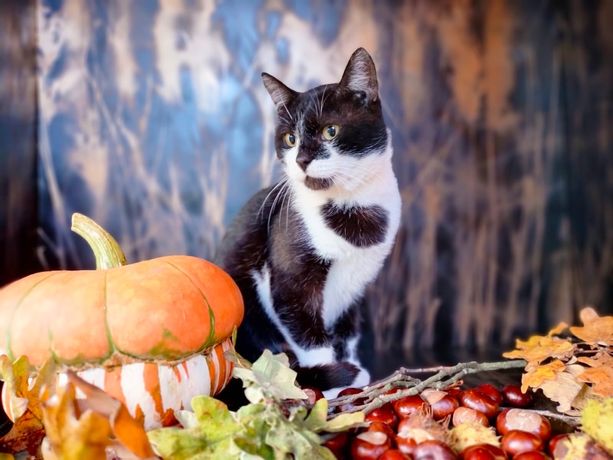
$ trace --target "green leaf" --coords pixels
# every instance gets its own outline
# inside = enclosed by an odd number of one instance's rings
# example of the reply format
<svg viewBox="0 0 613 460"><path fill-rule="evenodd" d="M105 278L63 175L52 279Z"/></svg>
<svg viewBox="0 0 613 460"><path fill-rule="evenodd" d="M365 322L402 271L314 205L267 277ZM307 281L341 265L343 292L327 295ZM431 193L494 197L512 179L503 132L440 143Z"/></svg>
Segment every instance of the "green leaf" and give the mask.
<svg viewBox="0 0 613 460"><path fill-rule="evenodd" d="M192 399L192 406L193 412L183 411L177 411L177 418L183 424L184 428L164 428L150 431L147 435L157 454L165 458L170 458L180 460L223 459L240 458L240 451L233 442L233 435L241 428L225 404L208 396L198 396Z"/></svg>
<svg viewBox="0 0 613 460"><path fill-rule="evenodd" d="M252 403L256 403L266 398L271 398L276 400L291 399L308 399L307 395L296 385L295 381L297 373L289 367L289 361L286 355L282 353L274 355L268 350L265 350L261 356L255 361L250 369L243 367L235 367L233 375L242 380L245 387L245 395Z"/></svg>
<svg viewBox="0 0 613 460"><path fill-rule="evenodd" d="M314 432L339 432L348 430L350 428L358 426L364 423L365 415L363 412L345 413L338 415L331 420L327 420L328 406L328 401L323 398L315 403L308 416L305 418L303 423L306 428Z"/></svg>

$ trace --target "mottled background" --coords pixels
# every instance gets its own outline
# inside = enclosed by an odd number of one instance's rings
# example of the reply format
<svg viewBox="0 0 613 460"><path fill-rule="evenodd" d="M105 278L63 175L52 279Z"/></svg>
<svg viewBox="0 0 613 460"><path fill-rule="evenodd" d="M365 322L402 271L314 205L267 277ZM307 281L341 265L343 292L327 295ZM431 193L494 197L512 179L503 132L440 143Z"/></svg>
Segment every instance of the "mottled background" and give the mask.
<svg viewBox="0 0 613 460"><path fill-rule="evenodd" d="M399 357L396 348L434 348L433 361L452 348L493 351L519 335L545 329L558 320L575 321L578 309L587 302L611 313L613 296L613 156L611 140L613 108L613 1L476 1L176 0L1 0L0 9L0 284L43 268L93 267L93 261L81 240L69 231L69 217L74 210L90 215L117 236L131 262L175 252L210 257L227 224L251 194L279 178L272 145L273 108L258 76L265 69L298 90L339 79L349 54L360 45L368 48L377 63L386 119L394 135L395 167L404 198L402 226L393 252L367 300L367 348ZM403 360L428 360L427 355L410 351ZM381 374L398 361L378 360Z"/></svg>

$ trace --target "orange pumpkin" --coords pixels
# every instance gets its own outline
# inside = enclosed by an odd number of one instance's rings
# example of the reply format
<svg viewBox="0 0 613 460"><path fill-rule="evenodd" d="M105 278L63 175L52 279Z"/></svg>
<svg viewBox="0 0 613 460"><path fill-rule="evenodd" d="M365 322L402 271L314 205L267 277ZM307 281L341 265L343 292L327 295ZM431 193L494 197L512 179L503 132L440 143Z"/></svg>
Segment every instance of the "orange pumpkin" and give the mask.
<svg viewBox="0 0 613 460"><path fill-rule="evenodd" d="M25 354L33 365L40 365L51 358L61 366L75 370L82 377L124 402L133 415L144 417L146 428L158 427L174 410L189 406L190 399L197 394L214 394L221 390L230 378L232 366L225 358L223 352L232 348L231 334L243 319L243 303L239 289L227 273L207 260L188 256L167 256L128 265L119 246L111 236L85 216L74 214L72 229L86 239L94 251L98 270L38 272L0 289L0 353L8 354L11 359Z"/></svg>

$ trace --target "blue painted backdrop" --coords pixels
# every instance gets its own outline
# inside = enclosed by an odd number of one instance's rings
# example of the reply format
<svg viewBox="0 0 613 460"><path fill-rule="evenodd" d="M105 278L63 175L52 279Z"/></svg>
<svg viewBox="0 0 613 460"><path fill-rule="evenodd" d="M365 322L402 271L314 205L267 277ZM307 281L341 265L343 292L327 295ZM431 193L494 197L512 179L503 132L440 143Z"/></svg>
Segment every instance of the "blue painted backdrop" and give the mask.
<svg viewBox="0 0 613 460"><path fill-rule="evenodd" d="M82 242L68 230L73 211L87 213L115 234L132 261L176 252L210 257L226 226L249 196L278 178L272 140L275 113L258 75L266 70L298 90L339 79L350 53L359 46L367 47L377 62L386 119L393 133L396 171L403 193L403 224L393 253L370 293L366 315L374 347L387 351L398 345L438 346L501 343L561 320L573 321L579 307L589 302L611 311L613 259L613 159L611 153L613 50L613 2L547 1L343 1L167 0L153 1L41 0L11 3L5 24L23 21L21 31L35 29L33 46L2 28L0 40L7 51L2 80L15 79L15 69L31 68L36 91L30 121L36 120L37 134L23 134L35 155L38 238L19 247L23 257L33 256L43 267L90 267L94 262ZM14 158L31 150L10 148L16 132L0 121L0 147L4 158ZM23 220L18 204L6 202L5 224ZM8 190L17 191L25 182L4 172ZM19 107L28 103L14 92L5 96ZM19 60L15 55L35 57L35 68ZM4 247L15 246L10 231L5 231ZM15 115L4 106L0 110L6 121Z"/></svg>

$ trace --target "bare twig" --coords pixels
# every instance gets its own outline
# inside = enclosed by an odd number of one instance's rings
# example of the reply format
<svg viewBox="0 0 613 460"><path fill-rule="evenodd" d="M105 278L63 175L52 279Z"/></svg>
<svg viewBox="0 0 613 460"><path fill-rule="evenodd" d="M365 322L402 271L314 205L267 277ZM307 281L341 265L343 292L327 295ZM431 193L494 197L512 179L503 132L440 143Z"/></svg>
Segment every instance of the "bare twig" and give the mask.
<svg viewBox="0 0 613 460"><path fill-rule="evenodd" d="M465 375L477 373L507 369L524 368L527 362L523 360L513 360L509 361L480 363L476 362L467 362L449 366L434 367L429 369L417 369L418 373L434 372L435 374L423 380L415 378L410 375L415 370L404 368L400 368L388 377L365 387L362 392L333 399L328 403L331 411L336 407L350 404L343 412L363 411L367 413L389 402L395 401L404 397L417 394L427 388L437 389L439 390L448 388L458 384ZM395 388L400 388L394 394L388 392Z"/></svg>

